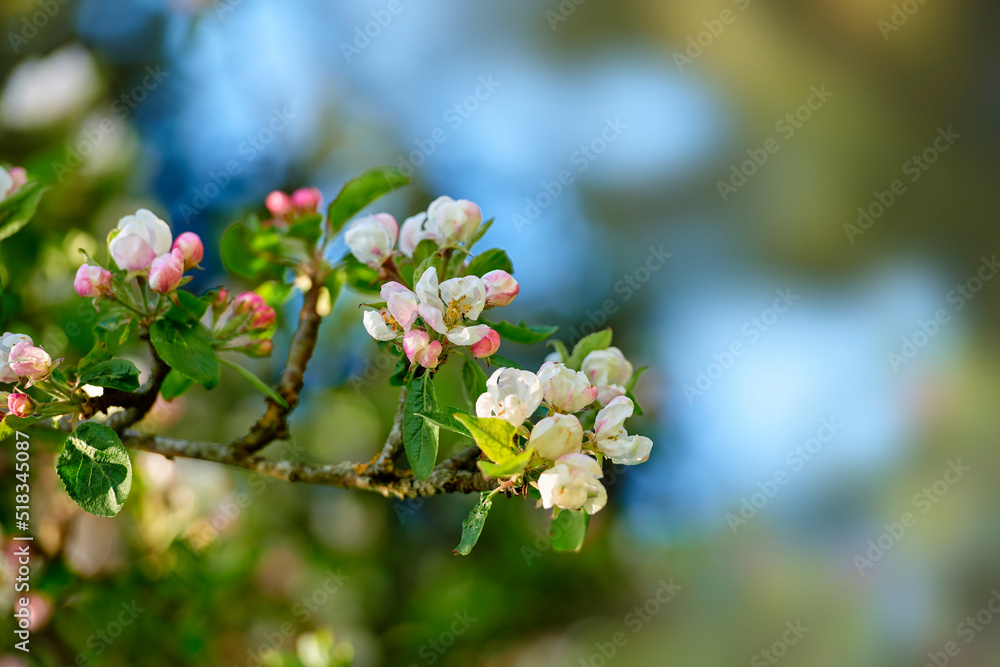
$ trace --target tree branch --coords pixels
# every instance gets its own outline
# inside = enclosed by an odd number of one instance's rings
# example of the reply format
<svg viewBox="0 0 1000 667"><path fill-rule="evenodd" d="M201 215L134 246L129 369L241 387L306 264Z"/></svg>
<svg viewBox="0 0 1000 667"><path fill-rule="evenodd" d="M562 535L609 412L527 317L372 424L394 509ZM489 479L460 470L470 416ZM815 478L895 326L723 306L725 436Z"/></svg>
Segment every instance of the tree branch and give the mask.
<svg viewBox="0 0 1000 667"><path fill-rule="evenodd" d="M409 470L393 470L379 474L369 464L345 462L333 465L323 465L268 459L260 455L241 456L228 445L208 442L190 441L151 435L128 430L122 435L125 446L161 454L169 458L181 457L226 464L289 481L371 491L390 498L404 499L437 495L447 493L468 493L492 490L496 482L479 473L459 470L443 463L434 468L426 481L419 481Z"/></svg>
<svg viewBox="0 0 1000 667"><path fill-rule="evenodd" d="M375 460L371 467L372 472L378 474L383 473L393 468L393 461L403 447L402 424L405 414L405 405L407 394L405 386L401 391L392 427L381 452Z"/></svg>
<svg viewBox="0 0 1000 667"><path fill-rule="evenodd" d="M107 413L110 407L121 407L125 409L120 412L109 414L105 424L119 433L141 420L153 406L170 368L159 356L151 342L149 346L152 362L148 380L138 391L130 392L114 389L105 389L102 395L88 400L81 411L81 417L87 419L99 412Z"/></svg>
<svg viewBox="0 0 1000 667"><path fill-rule="evenodd" d="M287 437L287 417L298 403L300 392L304 384L304 375L307 364L313 353L316 345L321 318L317 311L318 302L323 285L313 274L311 287L304 296L304 301L299 314L299 321L292 338L284 368L276 392L287 402L287 407L283 407L271 399L267 398L267 408L264 414L251 428L247 434L233 441L229 445L237 458L247 457L262 449L274 439Z"/></svg>

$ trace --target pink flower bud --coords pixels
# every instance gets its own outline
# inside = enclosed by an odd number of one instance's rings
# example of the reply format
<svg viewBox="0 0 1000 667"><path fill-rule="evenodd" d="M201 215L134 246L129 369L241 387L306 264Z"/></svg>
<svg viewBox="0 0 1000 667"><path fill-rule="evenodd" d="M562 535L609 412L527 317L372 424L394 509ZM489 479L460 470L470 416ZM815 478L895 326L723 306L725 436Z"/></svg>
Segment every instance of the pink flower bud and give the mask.
<svg viewBox="0 0 1000 667"><path fill-rule="evenodd" d="M274 346L272 340L258 340L246 346L243 350L244 353L251 357L260 358L269 356L273 351Z"/></svg>
<svg viewBox="0 0 1000 667"><path fill-rule="evenodd" d="M23 393L13 393L8 396L7 406L11 414L17 417L26 417L31 415L35 409L35 404L31 397Z"/></svg>
<svg viewBox="0 0 1000 667"><path fill-rule="evenodd" d="M13 182L13 184L7 194L11 194L27 182L27 177L26 170L22 167L14 167L9 170L9 174Z"/></svg>
<svg viewBox="0 0 1000 667"><path fill-rule="evenodd" d="M292 200L287 194L281 191L273 191L266 197L265 204L268 210L274 215L278 217L282 217L288 214L292 208Z"/></svg>
<svg viewBox="0 0 1000 667"><path fill-rule="evenodd" d="M266 329L272 325L276 319L276 314L273 308L267 305L254 310L249 321L250 327L254 329Z"/></svg>
<svg viewBox="0 0 1000 667"><path fill-rule="evenodd" d="M219 307L224 306L228 303L229 299L229 291L225 288L220 288L217 292L215 301L213 305Z"/></svg>
<svg viewBox="0 0 1000 667"><path fill-rule="evenodd" d="M152 262L148 280L150 289L158 293L165 293L175 290L178 286L183 276L184 268L183 256L178 249L158 257Z"/></svg>
<svg viewBox="0 0 1000 667"><path fill-rule="evenodd" d="M84 264L79 267L74 282L74 288L80 296L87 298L91 298L104 296L110 293L110 286L112 278L112 274L107 270L101 267Z"/></svg>
<svg viewBox="0 0 1000 667"><path fill-rule="evenodd" d="M508 273L502 270L496 270L486 273L482 278L486 288L486 307L500 307L505 306L512 302L519 292L519 286L516 280Z"/></svg>
<svg viewBox="0 0 1000 667"><path fill-rule="evenodd" d="M439 358L442 348L440 341L431 341L429 335L424 331L413 329L405 334L403 341L403 348L410 362L421 365L426 368L435 368L439 362Z"/></svg>
<svg viewBox="0 0 1000 667"><path fill-rule="evenodd" d="M267 306L265 300L258 294L254 292L245 292L238 295L234 303L234 314L244 314Z"/></svg>
<svg viewBox="0 0 1000 667"><path fill-rule="evenodd" d="M500 338L498 333L494 330L490 329L484 337L471 346L471 351L476 358L481 358L490 356L496 352L500 346Z"/></svg>
<svg viewBox="0 0 1000 667"><path fill-rule="evenodd" d="M9 354L8 361L10 370L19 377L26 377L33 380L40 379L48 375L53 365L50 356L42 348L35 346L28 339L15 344Z"/></svg>
<svg viewBox="0 0 1000 667"><path fill-rule="evenodd" d="M192 232L184 232L177 237L174 242L172 247L173 251L179 249L183 257L184 269L186 271L198 266L204 257L204 249L203 244L199 236Z"/></svg>
<svg viewBox="0 0 1000 667"><path fill-rule="evenodd" d="M314 187L299 188L292 194L291 199L292 206L300 211L305 212L312 213L316 211L321 201L322 196L319 190Z"/></svg>

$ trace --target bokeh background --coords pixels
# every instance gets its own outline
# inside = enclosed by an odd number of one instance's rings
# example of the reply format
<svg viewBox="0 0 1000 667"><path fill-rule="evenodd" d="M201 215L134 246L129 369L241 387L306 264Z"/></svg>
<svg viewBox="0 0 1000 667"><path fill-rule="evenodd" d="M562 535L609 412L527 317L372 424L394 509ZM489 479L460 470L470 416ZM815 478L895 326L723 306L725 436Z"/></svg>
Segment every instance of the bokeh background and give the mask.
<svg viewBox="0 0 1000 667"><path fill-rule="evenodd" d="M545 549L546 513L523 499L497 502L472 557L451 556L473 497L451 496L403 504L356 492L268 482L209 464L136 454L137 482L124 513L111 521L84 514L63 494L42 450L36 452L37 620L30 657L12 650L10 565L1 594L3 665L519 665L989 665L1000 655L1000 627L988 605L1000 596L997 458L1000 386L996 215L1000 98L998 6L985 0L642 1L264 0L5 0L0 8L0 157L52 185L34 224L0 246L3 330L28 331L57 355L72 359L89 349L88 313L71 289L80 247L96 251L119 217L143 205L212 241L273 189L317 185L328 199L355 173L380 164L412 170L414 184L379 204L402 220L441 194L474 200L496 221L485 242L508 249L523 289L512 315L559 326L567 342L608 323L635 365L650 365L637 391L647 410L635 427L656 441L648 464L609 473L610 503L594 520L582 554L557 554ZM357 296L345 295L325 325L295 424L295 456L319 462L369 458L385 437L396 400L357 314ZM237 377L159 408L151 425L180 436L224 440L245 430L263 404ZM236 285L213 253L194 287ZM3 526L12 515L11 447L2 448ZM546 350L507 345L503 353L531 367ZM297 304L291 302L276 340L280 360ZM277 361L262 361L255 370L273 379Z"/></svg>

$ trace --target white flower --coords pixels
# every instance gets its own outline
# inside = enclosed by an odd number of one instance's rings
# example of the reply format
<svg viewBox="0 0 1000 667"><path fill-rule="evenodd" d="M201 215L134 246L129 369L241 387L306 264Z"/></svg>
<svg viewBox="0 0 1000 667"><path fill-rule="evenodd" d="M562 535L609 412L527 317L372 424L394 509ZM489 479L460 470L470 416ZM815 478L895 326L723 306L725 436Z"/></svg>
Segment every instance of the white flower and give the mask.
<svg viewBox="0 0 1000 667"><path fill-rule="evenodd" d="M445 334L449 341L456 345L469 346L481 341L489 332L489 326L484 324L469 326L461 324L464 318L474 319L478 317L485 304L485 288L481 280L475 276L468 276L447 280L439 286L435 267L430 267L422 275L415 286L417 296L419 300L418 313L429 326L439 333Z"/></svg>
<svg viewBox="0 0 1000 667"><path fill-rule="evenodd" d="M633 375L633 367L617 347L609 347L602 350L597 350L590 352L581 364L581 369L593 385L598 388L598 402L602 405L606 405L614 398L625 394L625 386Z"/></svg>
<svg viewBox="0 0 1000 667"><path fill-rule="evenodd" d="M395 244L398 234L398 225L394 217L385 213L381 213L360 218L352 222L345 234L345 241L351 253L361 262L373 268L379 268L390 255Z"/></svg>
<svg viewBox="0 0 1000 667"><path fill-rule="evenodd" d="M134 214L121 218L117 227L119 233L110 241L110 254L120 268L130 271L140 271L148 268L157 257L171 252L172 236L169 225L147 209L140 209Z"/></svg>
<svg viewBox="0 0 1000 667"><path fill-rule="evenodd" d="M20 376L10 368L9 362L9 358L11 351L17 343L26 342L33 345L32 340L28 335L6 332L0 338L0 382L7 383L15 382Z"/></svg>
<svg viewBox="0 0 1000 667"><path fill-rule="evenodd" d="M498 417L516 426L520 426L540 405L542 398L541 385L535 373L511 368L498 368L486 382L487 391L479 396L476 403L476 413L479 418Z"/></svg>
<svg viewBox="0 0 1000 667"><path fill-rule="evenodd" d="M527 444L533 445L537 454L545 459L557 459L566 454L579 453L582 447L583 430L578 420L574 415L557 414L541 419L532 430Z"/></svg>
<svg viewBox="0 0 1000 667"><path fill-rule="evenodd" d="M480 208L472 202L467 200L460 200L456 201L449 197L443 196L432 202L428 209L427 213L429 224L443 244L448 244L468 241L478 229L482 218Z"/></svg>
<svg viewBox="0 0 1000 667"><path fill-rule="evenodd" d="M516 280L508 272L498 269L486 273L482 277L487 292L486 305L490 307L500 307L505 306L512 302L519 292L519 285Z"/></svg>
<svg viewBox="0 0 1000 667"><path fill-rule="evenodd" d="M629 436L624 426L624 421L633 415L634 407L632 400L624 396L618 396L611 400L606 407L599 411L596 417L594 435L598 449L611 458L613 462L626 465L634 465L647 461L653 442L644 436Z"/></svg>
<svg viewBox="0 0 1000 667"><path fill-rule="evenodd" d="M574 371L561 363L549 361L543 364L538 373L538 377L541 382L545 401L557 411L570 413L579 412L591 404L597 398L598 392L597 388L592 386L583 372L579 371Z"/></svg>
<svg viewBox="0 0 1000 667"><path fill-rule="evenodd" d="M409 331L418 314L417 296L411 291L400 283L393 281L383 285L380 292L381 298L386 301L389 312L404 331Z"/></svg>
<svg viewBox="0 0 1000 667"><path fill-rule="evenodd" d="M399 236L399 249L406 257L412 257L415 249L420 242L426 239L438 241L438 235L433 225L428 222L426 213L423 212L406 219L403 224Z"/></svg>
<svg viewBox="0 0 1000 667"><path fill-rule="evenodd" d="M387 341L396 338L398 330L394 328L395 323L391 315L385 307L379 311L368 310L363 313L363 322L366 330L374 339L382 341Z"/></svg>
<svg viewBox="0 0 1000 667"><path fill-rule="evenodd" d="M607 492L599 480L603 475L600 465L590 456L580 453L572 453L560 457L552 468L540 474L537 485L544 508L548 509L554 506L571 510L582 508L589 514L594 514L605 506L607 499Z"/></svg>

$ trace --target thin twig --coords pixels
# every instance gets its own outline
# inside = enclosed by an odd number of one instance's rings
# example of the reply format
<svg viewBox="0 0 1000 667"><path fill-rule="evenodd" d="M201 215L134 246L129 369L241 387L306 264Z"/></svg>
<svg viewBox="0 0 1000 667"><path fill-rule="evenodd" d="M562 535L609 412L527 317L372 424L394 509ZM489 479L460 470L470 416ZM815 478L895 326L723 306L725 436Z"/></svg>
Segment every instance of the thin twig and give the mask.
<svg viewBox="0 0 1000 667"><path fill-rule="evenodd" d="M393 468L393 461L403 447L402 423L405 415L405 406L407 393L405 386L401 391L396 412L391 429L381 452L371 466L372 474L381 474Z"/></svg>

